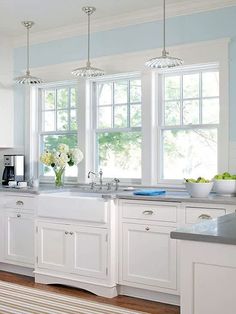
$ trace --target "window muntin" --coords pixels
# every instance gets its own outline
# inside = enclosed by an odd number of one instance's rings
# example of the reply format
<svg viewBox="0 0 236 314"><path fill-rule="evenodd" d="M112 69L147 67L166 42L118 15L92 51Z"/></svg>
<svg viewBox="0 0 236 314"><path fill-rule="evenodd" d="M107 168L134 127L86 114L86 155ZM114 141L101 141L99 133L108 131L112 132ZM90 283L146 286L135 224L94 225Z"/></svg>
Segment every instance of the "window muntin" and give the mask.
<svg viewBox="0 0 236 314"><path fill-rule="evenodd" d="M96 82L96 134L95 138L96 144L96 166L97 170L102 168L105 177L117 177L125 179L141 179L141 78L122 78L117 80L100 81Z"/></svg>
<svg viewBox="0 0 236 314"><path fill-rule="evenodd" d="M160 153L161 157L160 174L160 179L167 180L180 180L186 177L192 177L205 176L210 178L217 172L218 158L217 160L218 150L219 108L219 72L217 68L198 70L184 71L163 74L162 79L162 92L161 109L162 113L160 123L160 140L161 146Z"/></svg>
<svg viewBox="0 0 236 314"><path fill-rule="evenodd" d="M40 154L46 149L57 149L58 144L63 143L69 145L70 149L78 145L77 132L78 125L77 121L78 99L78 94L77 87L72 85L70 86L65 86L47 87L40 89L41 101L41 108L39 117L40 127ZM40 174L46 177L54 175L52 169L43 165L40 165ZM65 175L68 177L77 177L77 165L72 167L66 167Z"/></svg>

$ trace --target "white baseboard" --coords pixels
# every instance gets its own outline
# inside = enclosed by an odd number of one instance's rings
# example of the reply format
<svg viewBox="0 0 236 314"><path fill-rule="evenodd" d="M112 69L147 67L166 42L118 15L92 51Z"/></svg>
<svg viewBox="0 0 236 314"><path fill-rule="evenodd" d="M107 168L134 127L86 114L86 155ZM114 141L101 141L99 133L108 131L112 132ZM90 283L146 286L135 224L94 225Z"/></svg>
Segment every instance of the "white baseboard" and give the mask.
<svg viewBox="0 0 236 314"><path fill-rule="evenodd" d="M12 264L0 263L0 270L3 271L9 272L11 273L23 275L27 276L34 277L34 269L21 266L13 265Z"/></svg>
<svg viewBox="0 0 236 314"><path fill-rule="evenodd" d="M127 296L139 298L152 301L163 303L174 305L180 305L180 296L178 295L169 294L165 293L147 290L131 287L125 286L121 285L123 286L118 286L118 294L121 295L125 295Z"/></svg>

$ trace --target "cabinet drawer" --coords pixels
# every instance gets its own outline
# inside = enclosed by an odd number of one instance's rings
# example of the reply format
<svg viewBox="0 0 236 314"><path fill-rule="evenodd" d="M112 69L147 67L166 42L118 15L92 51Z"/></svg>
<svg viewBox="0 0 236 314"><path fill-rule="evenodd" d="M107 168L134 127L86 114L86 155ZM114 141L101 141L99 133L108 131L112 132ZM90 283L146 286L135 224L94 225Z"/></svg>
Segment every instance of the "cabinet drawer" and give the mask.
<svg viewBox="0 0 236 314"><path fill-rule="evenodd" d="M197 223L203 220L216 218L218 217L226 214L226 210L223 208L216 208L198 207L188 207L187 205L186 210L186 223L191 224Z"/></svg>
<svg viewBox="0 0 236 314"><path fill-rule="evenodd" d="M4 200L3 203L5 208L26 209L34 209L35 207L35 198L31 197L23 196L19 195L15 195L13 196L4 196Z"/></svg>
<svg viewBox="0 0 236 314"><path fill-rule="evenodd" d="M147 203L149 202L141 203L143 202L138 203L124 202L122 206L122 214L123 218L134 219L148 220L159 221L172 222L176 222L177 218L176 212L178 208L174 205L168 204L165 205L152 203L153 202Z"/></svg>

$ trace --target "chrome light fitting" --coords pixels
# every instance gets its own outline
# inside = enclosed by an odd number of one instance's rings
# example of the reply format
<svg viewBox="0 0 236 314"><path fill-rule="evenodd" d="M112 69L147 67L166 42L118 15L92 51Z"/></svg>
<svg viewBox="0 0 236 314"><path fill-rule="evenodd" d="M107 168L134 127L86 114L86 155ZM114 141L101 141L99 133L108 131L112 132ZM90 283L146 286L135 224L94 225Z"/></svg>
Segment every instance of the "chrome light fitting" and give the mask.
<svg viewBox="0 0 236 314"><path fill-rule="evenodd" d="M152 68L160 68L158 69L165 68L170 68L182 65L184 62L183 60L175 57L169 56L169 52L166 51L166 2L167 1L163 0L163 46L162 55L159 57L153 58L149 60L145 63L145 66Z"/></svg>
<svg viewBox="0 0 236 314"><path fill-rule="evenodd" d="M83 7L82 10L87 14L88 18L88 30L87 53L87 62L85 67L76 68L76 69L72 71L72 74L78 77L80 77L88 78L102 76L106 73L102 70L91 66L90 57L90 16L95 12L96 8L94 7Z"/></svg>
<svg viewBox="0 0 236 314"><path fill-rule="evenodd" d="M34 22L30 21L23 21L22 24L27 30L27 56L26 63L27 67L26 70L26 74L22 76L16 77L14 80L19 84L32 85L39 84L43 82L40 78L35 77L30 74L29 63L30 56L29 55L29 32L30 28L34 25Z"/></svg>

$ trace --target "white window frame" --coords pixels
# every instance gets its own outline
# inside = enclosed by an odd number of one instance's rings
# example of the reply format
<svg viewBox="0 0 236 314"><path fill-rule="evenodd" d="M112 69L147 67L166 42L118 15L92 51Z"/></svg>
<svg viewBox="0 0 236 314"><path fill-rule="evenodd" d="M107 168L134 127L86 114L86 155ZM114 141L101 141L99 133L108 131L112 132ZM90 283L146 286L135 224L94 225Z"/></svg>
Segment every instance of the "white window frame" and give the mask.
<svg viewBox="0 0 236 314"><path fill-rule="evenodd" d="M133 72L131 73L126 73L118 74L103 76L102 78L98 78L91 80L91 89L92 99L91 103L92 121L92 128L93 132L92 147L91 151L93 152L92 168L97 172L99 171L98 167L97 144L97 134L101 133L130 132L140 132L142 138L142 127L116 128L112 127L107 129L106 128L102 129L97 128L97 92L96 87L97 83L108 82L113 82L121 80L141 79L141 83L142 85L141 72ZM125 184L131 183L132 184L141 184L142 180L142 155L141 158L141 179L131 178L121 178L121 182ZM112 179L104 177L103 178L108 181ZM142 99L141 97L141 110L142 108ZM142 149L142 143L141 145L141 151Z"/></svg>
<svg viewBox="0 0 236 314"><path fill-rule="evenodd" d="M42 137L46 135L76 135L78 141L79 143L79 130L78 125L77 126L77 130L55 131L43 131L42 128L42 111L43 113L42 107L43 91L52 89L69 88L75 88L77 91L77 96L78 94L78 83L75 81L65 81L61 82L56 82L52 83L42 84L38 87L38 139L38 151L39 155L39 159L42 152ZM39 177L40 182L54 182L54 176L48 176L42 175L42 165L39 161L38 167L38 171ZM77 171L77 175L74 177L65 176L65 182L70 183L74 183L78 181L78 168ZM76 108L75 106L77 117L77 124L78 124L78 114L79 100L78 102L79 95L77 98ZM55 108L55 113L56 115L57 111ZM56 117L55 122L56 124L57 119ZM69 107L67 110L70 111Z"/></svg>
<svg viewBox="0 0 236 314"><path fill-rule="evenodd" d="M225 82L222 82L222 77L219 63L210 63L206 64L200 64L194 65L159 71L157 75L158 87L155 87L159 90L158 99L158 114L156 118L157 120L157 184L166 185L182 186L183 180L169 179L163 179L163 151L162 134L163 130L171 130L175 129L180 130L184 130L188 129L192 130L197 128L204 129L217 129L218 138L217 147L217 164L218 172L221 172L228 168L228 132L226 128L227 121L228 120L224 118L227 117L227 108L221 103L223 103L221 95L222 86ZM216 70L219 71L219 106L220 104L219 113L219 124L200 124L188 125L166 126L164 124L164 107L163 102L164 88L163 79L165 75L170 75L177 74L175 75L191 74L201 72L212 71ZM225 145L225 156L223 156L222 149L224 150Z"/></svg>

